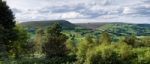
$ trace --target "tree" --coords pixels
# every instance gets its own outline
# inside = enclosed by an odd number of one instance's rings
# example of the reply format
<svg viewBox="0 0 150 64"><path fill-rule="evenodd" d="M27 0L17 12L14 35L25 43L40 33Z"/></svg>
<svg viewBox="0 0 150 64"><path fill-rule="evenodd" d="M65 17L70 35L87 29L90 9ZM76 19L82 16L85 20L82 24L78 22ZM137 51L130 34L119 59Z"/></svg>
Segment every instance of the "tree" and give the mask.
<svg viewBox="0 0 150 64"><path fill-rule="evenodd" d="M0 1L0 26L1 24L3 28L8 29L13 29L11 28L15 27L15 23L13 13L12 12L10 8L9 10L9 8L6 3L7 2L5 2L1 0Z"/></svg>
<svg viewBox="0 0 150 64"><path fill-rule="evenodd" d="M101 36L100 43L107 44L111 44L111 38L107 32L105 31L103 31Z"/></svg>
<svg viewBox="0 0 150 64"><path fill-rule="evenodd" d="M139 44L136 42L137 37L136 39L136 36L133 34L130 36L125 37L125 38L124 42L128 44L129 45L133 46L134 47Z"/></svg>
<svg viewBox="0 0 150 64"><path fill-rule="evenodd" d="M68 38L67 36L62 33L61 34L62 28L58 23L53 24L51 27L50 26L47 30L46 35L47 40L46 38L47 42L44 44L43 49L44 53L45 51L46 57L47 58L58 57L62 57L67 55L66 52L67 54L67 49L65 43Z"/></svg>
<svg viewBox="0 0 150 64"><path fill-rule="evenodd" d="M86 54L89 50L90 52L90 48L91 49L94 47L95 43L90 35L87 35L84 40L79 43L78 46L77 57L78 61L77 64L83 64L85 62L86 56Z"/></svg>
<svg viewBox="0 0 150 64"><path fill-rule="evenodd" d="M94 48L89 51L91 52L87 52L86 55L86 59L83 59L86 61L82 64L121 64L121 63L117 54L115 51L114 47L111 45L100 45L96 47L94 47Z"/></svg>
<svg viewBox="0 0 150 64"><path fill-rule="evenodd" d="M25 53L26 49L27 48L25 48L29 38L29 36L26 29L24 29L24 27L18 25L15 27L16 31L16 32L18 36L17 40L15 41L14 42L12 45L13 50L12 48L11 53L15 55L15 59L20 59L21 58L21 54L22 55Z"/></svg>
<svg viewBox="0 0 150 64"><path fill-rule="evenodd" d="M69 54L71 55L75 55L77 50L77 45L76 47L77 42L75 41L74 37L71 37L71 38L67 40L66 44L68 51L69 49Z"/></svg>
<svg viewBox="0 0 150 64"><path fill-rule="evenodd" d="M38 53L42 52L42 47L43 39L43 35L44 33L42 29L38 29L36 32L36 35L34 40L35 44L34 42L35 46L35 48Z"/></svg>
<svg viewBox="0 0 150 64"><path fill-rule="evenodd" d="M17 39L17 35L14 28L15 27L15 23L13 13L12 12L7 5L6 2L5 2L1 0L0 1L0 52L3 54L0 55L4 61L5 60L7 62L6 58L7 60L8 58L8 54L11 49L12 49L12 45L15 40Z"/></svg>

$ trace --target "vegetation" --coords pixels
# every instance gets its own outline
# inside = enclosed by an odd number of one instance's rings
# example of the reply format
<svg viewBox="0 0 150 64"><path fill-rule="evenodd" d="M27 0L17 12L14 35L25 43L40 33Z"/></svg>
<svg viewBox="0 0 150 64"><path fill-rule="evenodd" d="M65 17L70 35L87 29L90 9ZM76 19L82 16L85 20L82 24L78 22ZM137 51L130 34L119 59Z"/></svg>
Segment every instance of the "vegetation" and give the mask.
<svg viewBox="0 0 150 64"><path fill-rule="evenodd" d="M22 24L17 24L15 23L13 14L9 8L4 1L0 0L0 64L150 64L150 29L149 25L145 24L112 24L114 23L104 25L99 28L93 29L88 29L80 26L74 27L74 24L68 25L66 26L71 29L67 29L62 27L65 26L60 23L61 22L49 24L45 27L40 27L45 25L44 24L39 27L32 26L34 23L29 26L26 25L22 26ZM70 26L72 26L75 28L70 28ZM64 25L67 22L65 21ZM79 25L83 25L85 24L81 24ZM30 29L34 29L33 31Z"/></svg>
<svg viewBox="0 0 150 64"><path fill-rule="evenodd" d="M6 4L6 2L4 2L1 0L0 1L0 56L2 60L3 60L6 64L9 57L9 54L13 48L12 45L16 43L13 42L17 39L17 34L15 29L13 28L15 28L15 24L14 17L12 12Z"/></svg>

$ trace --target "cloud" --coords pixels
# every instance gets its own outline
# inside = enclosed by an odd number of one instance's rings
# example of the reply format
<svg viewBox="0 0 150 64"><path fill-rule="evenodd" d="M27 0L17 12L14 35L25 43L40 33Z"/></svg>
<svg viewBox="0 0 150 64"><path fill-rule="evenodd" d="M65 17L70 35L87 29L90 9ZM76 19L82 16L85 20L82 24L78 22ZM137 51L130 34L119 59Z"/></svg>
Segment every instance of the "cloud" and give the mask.
<svg viewBox="0 0 150 64"><path fill-rule="evenodd" d="M66 12L68 13L63 13L61 17L63 19L72 19L81 18L85 18L87 17L77 12Z"/></svg>
<svg viewBox="0 0 150 64"><path fill-rule="evenodd" d="M145 22L150 23L149 20L150 22L150 0L132 0L132 3L131 0L58 0L60 1L52 0L7 0L8 5L10 6L13 11L15 15L17 20L19 21L23 21L40 20L45 20L62 19L70 20L73 22L82 22L86 21L93 22L127 22L136 23Z"/></svg>

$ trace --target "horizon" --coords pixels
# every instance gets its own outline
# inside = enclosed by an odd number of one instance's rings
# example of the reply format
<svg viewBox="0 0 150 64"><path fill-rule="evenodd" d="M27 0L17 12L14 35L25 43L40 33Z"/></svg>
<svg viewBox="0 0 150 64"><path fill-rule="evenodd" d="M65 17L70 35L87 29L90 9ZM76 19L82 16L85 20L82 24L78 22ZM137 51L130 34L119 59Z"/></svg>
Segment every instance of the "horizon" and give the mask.
<svg viewBox="0 0 150 64"><path fill-rule="evenodd" d="M27 0L5 0L14 14L16 18L16 21L21 22L33 21L46 20L64 20L71 21L71 23L85 23L102 22L108 23L111 22L115 22L130 23L134 23L138 24L138 23L142 24L146 24L146 23L150 24L150 0L133 0L132 2L129 0L92 0L83 0L77 1L79 0L58 0L60 1L52 0L31 0L33 1Z"/></svg>
<svg viewBox="0 0 150 64"><path fill-rule="evenodd" d="M130 24L150 24L150 23L137 23L125 22L75 22L75 23L67 20L63 20L61 19L59 20L58 21L65 21L69 22L73 24L82 24L95 23L109 23L107 24L112 23L117 23ZM35 21L30 21L18 22L20 23L33 22L50 22L57 21L57 20L39 20Z"/></svg>

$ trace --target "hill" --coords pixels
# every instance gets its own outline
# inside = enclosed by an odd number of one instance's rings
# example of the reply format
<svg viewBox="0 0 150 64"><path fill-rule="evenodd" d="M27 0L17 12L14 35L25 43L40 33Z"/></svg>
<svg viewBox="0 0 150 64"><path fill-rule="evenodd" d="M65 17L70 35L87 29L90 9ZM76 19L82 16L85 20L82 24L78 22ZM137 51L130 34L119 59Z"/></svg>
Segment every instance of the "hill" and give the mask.
<svg viewBox="0 0 150 64"><path fill-rule="evenodd" d="M94 22L92 23L75 23L75 25L83 28L90 29L95 29L99 28L99 27L104 25L109 23L96 22L98 23Z"/></svg>
<svg viewBox="0 0 150 64"><path fill-rule="evenodd" d="M140 35L145 36L150 36L150 24L136 24L122 23L109 23L111 24L106 24L96 29L98 30L109 31L107 32L113 33L119 35L126 35L129 34L127 35L134 34L138 36L142 36Z"/></svg>
<svg viewBox="0 0 150 64"><path fill-rule="evenodd" d="M48 21L34 21L22 22L21 25L27 28L45 28L51 25L52 24L57 22L58 23L64 28L62 29L74 29L75 27L76 26L68 21L64 20L50 20Z"/></svg>
<svg viewBox="0 0 150 64"><path fill-rule="evenodd" d="M104 23L99 22L95 23L78 23L75 25L89 29L91 29L95 31L106 31L112 34L119 35L117 36L128 35L134 34L138 36L139 36L143 35L141 36L150 36L150 24L138 24L124 23L112 22L114 23Z"/></svg>
<svg viewBox="0 0 150 64"><path fill-rule="evenodd" d="M97 32L95 33L103 31L107 31L112 34L114 34L120 36L125 35L129 35L134 33L135 35L142 36L140 35L145 36L150 36L150 24L138 24L122 23L115 22L111 23L103 23L99 22L91 23L73 23L75 24L68 22L70 21L62 20L52 20L48 21L34 21L24 22L20 24L29 29L29 31L35 30L35 29L40 27L41 28L45 28L49 26L55 22L61 23L59 24L62 25L63 29L68 30L68 29L71 30L82 32L92 31L93 32ZM86 29L88 30L85 30Z"/></svg>

